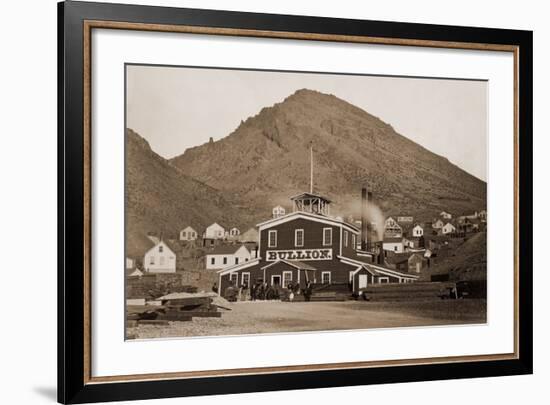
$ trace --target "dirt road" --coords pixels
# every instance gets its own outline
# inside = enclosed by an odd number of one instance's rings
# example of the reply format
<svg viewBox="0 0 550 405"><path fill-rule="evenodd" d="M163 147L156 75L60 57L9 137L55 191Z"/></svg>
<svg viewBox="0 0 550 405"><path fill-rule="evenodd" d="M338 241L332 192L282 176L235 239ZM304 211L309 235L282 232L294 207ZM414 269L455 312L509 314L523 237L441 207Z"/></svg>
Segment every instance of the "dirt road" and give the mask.
<svg viewBox="0 0 550 405"><path fill-rule="evenodd" d="M164 337L211 336L307 331L359 329L456 324L486 323L486 300L460 300L438 301L420 302L376 303L355 301L337 302L299 302L295 303L281 302L241 302L232 304L232 311L224 311L221 318L195 318L189 322L171 322L169 326L142 325L128 329L128 338L146 339Z"/></svg>

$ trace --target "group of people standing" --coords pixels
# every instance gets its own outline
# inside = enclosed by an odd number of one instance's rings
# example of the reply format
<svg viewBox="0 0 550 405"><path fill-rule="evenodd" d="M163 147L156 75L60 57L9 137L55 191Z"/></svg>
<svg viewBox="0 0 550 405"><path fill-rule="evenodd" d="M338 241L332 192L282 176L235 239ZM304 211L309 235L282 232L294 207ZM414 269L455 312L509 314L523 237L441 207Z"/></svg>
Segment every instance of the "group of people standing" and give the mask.
<svg viewBox="0 0 550 405"><path fill-rule="evenodd" d="M310 301L313 289L312 284L309 280L303 290L298 283L290 283L285 287L281 286L277 284L273 285L269 285L266 281L259 280L249 287L246 282L237 287L233 282L224 292L224 297L229 301L244 301L271 300L294 301L297 295L303 295L305 301ZM218 292L217 284L214 284L211 291Z"/></svg>

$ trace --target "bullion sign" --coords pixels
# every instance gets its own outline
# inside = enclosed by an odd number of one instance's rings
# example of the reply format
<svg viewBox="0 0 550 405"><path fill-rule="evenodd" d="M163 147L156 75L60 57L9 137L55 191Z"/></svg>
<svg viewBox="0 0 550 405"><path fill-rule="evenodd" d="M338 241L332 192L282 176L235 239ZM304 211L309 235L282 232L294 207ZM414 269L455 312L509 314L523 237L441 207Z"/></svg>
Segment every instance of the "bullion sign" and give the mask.
<svg viewBox="0 0 550 405"><path fill-rule="evenodd" d="M266 251L266 261L289 260L297 260L301 261L314 260L332 260L332 249L312 249L290 250L270 250Z"/></svg>

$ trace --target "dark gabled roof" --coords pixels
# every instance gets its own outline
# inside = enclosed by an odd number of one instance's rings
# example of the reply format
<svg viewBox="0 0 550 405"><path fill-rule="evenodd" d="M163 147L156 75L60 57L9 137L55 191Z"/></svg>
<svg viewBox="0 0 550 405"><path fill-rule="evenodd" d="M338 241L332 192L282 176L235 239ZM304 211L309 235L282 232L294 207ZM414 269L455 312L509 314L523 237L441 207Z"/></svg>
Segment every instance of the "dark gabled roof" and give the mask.
<svg viewBox="0 0 550 405"><path fill-rule="evenodd" d="M249 250L247 246L243 244L237 244L233 245L219 245L215 247L211 250L207 252L207 255L211 255L213 254L217 255L224 254L233 254L239 249L243 246Z"/></svg>

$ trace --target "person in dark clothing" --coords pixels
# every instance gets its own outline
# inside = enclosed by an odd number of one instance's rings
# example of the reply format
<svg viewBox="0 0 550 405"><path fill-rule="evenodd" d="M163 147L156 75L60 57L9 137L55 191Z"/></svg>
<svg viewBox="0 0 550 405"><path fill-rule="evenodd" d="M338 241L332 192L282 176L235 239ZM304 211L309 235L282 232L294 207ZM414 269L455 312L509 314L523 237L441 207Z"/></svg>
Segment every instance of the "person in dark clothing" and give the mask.
<svg viewBox="0 0 550 405"><path fill-rule="evenodd" d="M251 289L251 300L254 301L256 300L257 286L257 284L252 284Z"/></svg>
<svg viewBox="0 0 550 405"><path fill-rule="evenodd" d="M308 281L306 285L306 287L304 291L304 297L306 302L309 302L311 298L312 292L312 285L310 281Z"/></svg>
<svg viewBox="0 0 550 405"><path fill-rule="evenodd" d="M212 287L212 290L214 293L218 293L218 290L217 283L215 282Z"/></svg>

